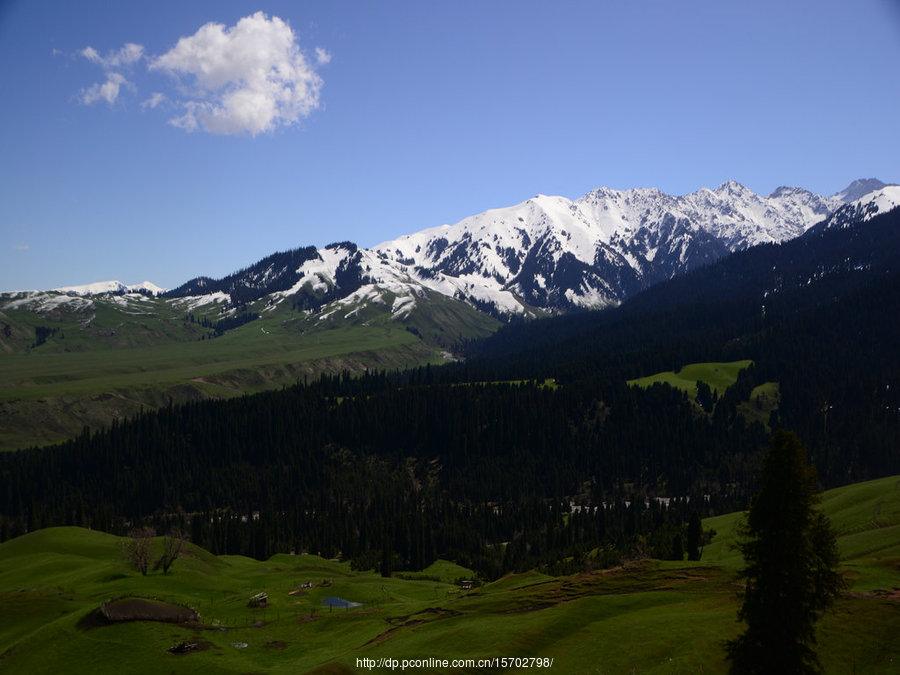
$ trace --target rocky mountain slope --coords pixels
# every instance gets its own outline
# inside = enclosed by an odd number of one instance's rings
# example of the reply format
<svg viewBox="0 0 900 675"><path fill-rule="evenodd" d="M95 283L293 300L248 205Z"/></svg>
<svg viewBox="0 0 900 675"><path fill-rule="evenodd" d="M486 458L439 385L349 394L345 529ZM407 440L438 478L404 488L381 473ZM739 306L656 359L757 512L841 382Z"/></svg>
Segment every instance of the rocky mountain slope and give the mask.
<svg viewBox="0 0 900 675"><path fill-rule="evenodd" d="M613 190L601 187L576 200L539 195L516 206L484 212L453 225L425 230L374 247L379 256L403 267L426 286L492 307L498 313L523 314L535 309L557 312L580 307L595 308L616 304L643 288L715 260L730 252L765 242L778 242L793 238L827 217L843 203L838 197L823 197L799 188L782 187L764 198L732 180L713 190L705 189L677 198L655 189Z"/></svg>
<svg viewBox="0 0 900 675"><path fill-rule="evenodd" d="M900 203L900 186L889 186L876 179L857 180L838 194L825 197L797 187L780 187L764 198L733 180L683 196L672 196L655 189L614 190L601 187L573 201L559 196L538 195L518 205L486 211L456 223L424 230L363 250L350 241L277 253L220 280L200 276L162 294L183 309L212 306L221 314L244 312L252 304L257 312L284 305L324 320L358 315L362 307L376 307L394 319L404 319L436 293L501 319L616 305L645 288L754 245L794 239L818 223L831 227L889 209ZM161 290L146 282L138 289L110 282L56 290L70 297L115 291L128 297L138 290L144 294ZM57 307L68 301L38 293L6 296L15 306Z"/></svg>
<svg viewBox="0 0 900 675"><path fill-rule="evenodd" d="M174 297L227 293L233 305L268 294L270 303L293 302L296 307L330 316L341 308L374 303L389 309L395 318L409 315L428 290L458 300L501 319L616 305L640 290L753 245L791 240L836 213L851 220L857 213L882 211L897 203L896 187L871 179L855 181L840 193L827 197L794 187L781 187L764 197L733 181L678 197L653 189L614 190L601 187L573 201L563 197L540 195L514 206L490 210L450 225L426 229L364 250L347 241L318 250L302 249L300 265L286 265L280 253L219 282L199 278L168 294ZM331 312L324 308L337 301Z"/></svg>

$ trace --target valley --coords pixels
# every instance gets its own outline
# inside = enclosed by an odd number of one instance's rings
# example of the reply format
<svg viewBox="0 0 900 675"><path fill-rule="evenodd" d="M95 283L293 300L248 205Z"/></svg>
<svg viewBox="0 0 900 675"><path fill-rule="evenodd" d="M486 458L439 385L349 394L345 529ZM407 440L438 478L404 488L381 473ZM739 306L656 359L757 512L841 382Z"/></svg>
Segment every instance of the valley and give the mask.
<svg viewBox="0 0 900 675"><path fill-rule="evenodd" d="M16 2L0 2L3 99L0 253L0 673L189 674L535 673L610 675L897 673L900 659L900 136L896 2L748 3L294 2Z"/></svg>
<svg viewBox="0 0 900 675"><path fill-rule="evenodd" d="M895 492L900 467L899 326L882 318L900 311L900 209L889 210L884 187L787 241L756 245L705 262L594 310L546 303L518 288L526 319L444 280L450 268L427 271L399 246L402 261L348 244L278 253L221 280L199 277L161 296L127 289L93 294L80 290L9 293L0 298L0 434L0 548L0 591L4 605L25 604L24 621L0 628L4 666L52 668L81 651L86 666L102 673L128 648L149 664L161 657L174 669L269 670L352 672L358 657L453 657L497 645L514 655L567 659L577 672L604 658L610 671L674 672L723 669L722 641L736 635L736 514L750 503L768 438L779 428L796 432L828 493L824 503L841 536L842 570L852 585L821 625L821 658L838 668L888 672L896 619ZM125 536L144 528L182 532L192 543L170 574L136 575L117 552ZM204 619L196 625L95 621L102 602L124 596L194 607ZM533 279L567 279L574 263L565 255L543 258ZM457 280L474 273L491 286L502 276L456 269ZM861 630L874 634L879 649L866 655ZM635 661L633 645L636 634L649 648ZM247 605L263 590L269 598L264 609ZM33 646L44 638L57 647L41 651Z"/></svg>

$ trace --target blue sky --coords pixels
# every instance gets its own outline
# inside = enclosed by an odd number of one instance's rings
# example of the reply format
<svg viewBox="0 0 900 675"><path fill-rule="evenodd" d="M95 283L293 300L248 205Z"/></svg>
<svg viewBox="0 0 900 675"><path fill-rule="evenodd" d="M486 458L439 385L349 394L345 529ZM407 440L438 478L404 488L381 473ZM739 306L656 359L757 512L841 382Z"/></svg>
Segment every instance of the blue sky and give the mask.
<svg viewBox="0 0 900 675"><path fill-rule="evenodd" d="M860 176L900 181L900 4L897 0L537 1L392 2L327 0L234 2L125 2L0 0L0 290L44 288L114 279L173 287L196 275L223 276L277 250L348 240L367 246L493 208L512 205L539 193L576 198L596 187L651 187L679 195L734 179L763 195L786 183L830 195Z"/></svg>

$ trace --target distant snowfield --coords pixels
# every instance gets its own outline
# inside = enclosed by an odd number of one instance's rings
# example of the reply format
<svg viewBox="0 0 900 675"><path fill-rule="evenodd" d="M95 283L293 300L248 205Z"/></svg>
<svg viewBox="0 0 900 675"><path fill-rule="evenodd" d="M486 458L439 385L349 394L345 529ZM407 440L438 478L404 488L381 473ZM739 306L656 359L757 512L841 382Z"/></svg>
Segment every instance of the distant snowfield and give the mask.
<svg viewBox="0 0 900 675"><path fill-rule="evenodd" d="M113 280L73 286L69 286L51 289L58 292L80 295L95 295L108 293L131 292L138 292L145 291L157 295L164 293L167 289L162 288L151 282L145 281L139 284L126 285L119 281Z"/></svg>

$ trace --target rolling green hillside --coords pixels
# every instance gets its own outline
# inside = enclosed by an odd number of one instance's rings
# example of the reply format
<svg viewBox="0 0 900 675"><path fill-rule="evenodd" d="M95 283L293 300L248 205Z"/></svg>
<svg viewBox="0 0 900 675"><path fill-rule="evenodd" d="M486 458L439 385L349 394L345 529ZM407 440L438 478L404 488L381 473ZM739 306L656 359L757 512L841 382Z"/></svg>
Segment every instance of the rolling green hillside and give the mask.
<svg viewBox="0 0 900 675"><path fill-rule="evenodd" d="M531 657L551 659L553 672L640 673L721 672L724 668L722 642L738 633L735 572L742 562L732 547L740 513L704 520L717 533L698 563L633 560L617 568L558 578L534 572L508 575L492 583L465 589L457 583L472 573L444 560L409 578L385 578L312 555L276 555L264 563L237 556L214 557L193 545L167 575L157 572L144 577L128 568L121 557L118 537L78 528L55 528L34 532L0 545L0 670L7 672L175 673L285 672L363 673L356 659L441 659ZM900 623L900 475L827 491L822 504L840 535L842 567L851 585L819 628L819 651L826 672L895 673L900 654L896 636ZM181 624L139 621L103 624L93 612L109 599L134 596L190 606L199 612L200 622ZM322 604L329 596L363 604L348 608L331 608ZM248 600L256 593L268 592L268 607L250 608ZM198 647L182 655L166 652L183 641ZM485 672L476 668L407 670L411 672Z"/></svg>
<svg viewBox="0 0 900 675"><path fill-rule="evenodd" d="M294 310L288 302L272 307L263 300L246 306L245 313L259 318L217 333L217 323L228 317L224 303L192 304L192 299L165 299L136 295L81 298L56 293L33 296L4 296L0 302L0 367L0 450L58 442L78 434L85 425L96 428L146 409L210 397L223 398L277 388L329 373L393 370L447 361L447 351L463 339L485 335L494 329L498 322L460 302L433 293L419 299L415 310L399 320L391 314L390 303L361 306L339 302L327 305L319 315Z"/></svg>

